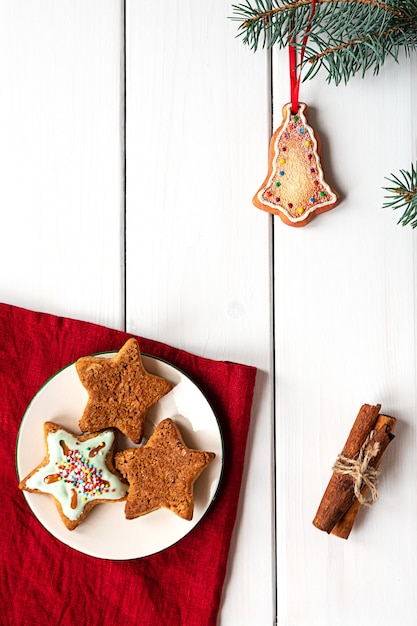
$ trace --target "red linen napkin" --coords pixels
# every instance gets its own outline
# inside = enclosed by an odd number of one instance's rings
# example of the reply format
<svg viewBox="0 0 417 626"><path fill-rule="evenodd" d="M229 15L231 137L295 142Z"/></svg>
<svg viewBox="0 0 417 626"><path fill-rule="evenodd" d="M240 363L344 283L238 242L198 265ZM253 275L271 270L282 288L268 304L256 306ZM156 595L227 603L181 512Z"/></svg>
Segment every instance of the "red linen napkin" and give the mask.
<svg viewBox="0 0 417 626"><path fill-rule="evenodd" d="M15 445L20 422L31 399L42 385L58 370L82 356L104 351L118 351L130 335L89 323L32 311L0 303L0 396L2 500L0 507L1 531L1 595L3 602L0 622L6 626L67 626L75 624L141 626L212 626L216 623L233 527L235 522L256 372L254 367L206 359L145 338L138 338L142 352L162 358L183 370L200 388L212 405L222 428L225 450L225 465L220 489L212 507L194 530L174 546L153 556L129 561L110 561L87 556L61 543L45 530L32 513L19 489L15 465Z"/></svg>

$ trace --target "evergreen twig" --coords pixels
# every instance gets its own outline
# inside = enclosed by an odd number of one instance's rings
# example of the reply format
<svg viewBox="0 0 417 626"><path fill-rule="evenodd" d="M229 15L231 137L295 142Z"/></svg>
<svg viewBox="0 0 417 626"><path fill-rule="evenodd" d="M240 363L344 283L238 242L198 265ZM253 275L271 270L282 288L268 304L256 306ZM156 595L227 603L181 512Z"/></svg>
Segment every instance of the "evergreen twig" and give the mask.
<svg viewBox="0 0 417 626"><path fill-rule="evenodd" d="M245 0L244 4L233 5L233 20L240 22L237 35L243 37L243 42L255 51L260 47L286 47L295 35L301 40L310 22L309 44L305 51L304 65L309 66L303 80L311 78L321 69L327 72L327 81L336 83L347 82L355 74L359 72L363 75L370 70L377 74L388 56L397 61L401 50L408 54L417 48L417 0L388 0L382 3L375 0L316 0L315 14L311 18L311 0Z"/></svg>
<svg viewBox="0 0 417 626"><path fill-rule="evenodd" d="M383 188L390 194L385 196L386 201L383 205L383 208L390 208L395 210L402 209L403 213L398 222L404 226L409 225L414 229L417 225L417 164L411 164L411 171L401 170L398 176L391 174L391 178L385 178L394 186Z"/></svg>

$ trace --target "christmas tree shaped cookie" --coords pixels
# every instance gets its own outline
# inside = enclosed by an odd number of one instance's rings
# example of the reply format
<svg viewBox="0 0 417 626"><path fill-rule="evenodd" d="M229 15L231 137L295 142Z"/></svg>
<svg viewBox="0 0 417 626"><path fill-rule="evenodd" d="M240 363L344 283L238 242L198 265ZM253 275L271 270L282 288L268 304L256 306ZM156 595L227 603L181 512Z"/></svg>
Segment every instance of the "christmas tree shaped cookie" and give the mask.
<svg viewBox="0 0 417 626"><path fill-rule="evenodd" d="M291 104L287 103L283 108L283 122L271 138L269 161L269 169L267 177L263 184L253 199L253 203L259 208L279 216L286 224L297 227L306 225L315 215L332 209L339 201L337 195L325 180L320 160L320 147L318 139L313 130L307 123L305 112L307 108L304 103L300 103L299 108L295 115L291 110Z"/></svg>

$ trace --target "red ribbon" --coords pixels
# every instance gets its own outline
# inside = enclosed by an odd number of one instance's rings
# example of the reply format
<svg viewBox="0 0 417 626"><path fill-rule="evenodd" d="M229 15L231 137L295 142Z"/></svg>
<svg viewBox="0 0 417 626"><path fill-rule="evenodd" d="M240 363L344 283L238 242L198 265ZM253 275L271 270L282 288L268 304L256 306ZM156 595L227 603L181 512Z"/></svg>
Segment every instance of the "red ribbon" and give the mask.
<svg viewBox="0 0 417 626"><path fill-rule="evenodd" d="M295 44L295 34L293 34L290 39L289 48L290 81L291 99L291 105L292 113L297 113L299 108L299 93L301 78L301 72L297 77L297 50ZM311 21L314 15L316 6L316 0L311 0L311 12L305 34L303 38L301 47L300 66L302 65L304 58L305 48L307 44L309 33L311 29Z"/></svg>

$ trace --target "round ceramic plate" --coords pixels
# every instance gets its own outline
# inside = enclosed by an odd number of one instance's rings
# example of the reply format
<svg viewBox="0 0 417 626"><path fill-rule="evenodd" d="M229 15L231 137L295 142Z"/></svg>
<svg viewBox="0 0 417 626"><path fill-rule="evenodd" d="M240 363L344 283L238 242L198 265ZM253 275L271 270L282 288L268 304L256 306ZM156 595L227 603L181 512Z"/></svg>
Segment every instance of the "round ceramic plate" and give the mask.
<svg viewBox="0 0 417 626"><path fill-rule="evenodd" d="M54 536L65 544L85 554L100 558L122 560L145 557L170 547L192 531L207 511L217 492L223 468L223 440L217 419L208 401L199 389L184 373L165 361L142 354L143 365L147 371L167 379L174 385L173 389L149 409L146 420L145 439L149 438L155 426L165 418L171 417L179 428L188 447L214 452L216 457L203 472L194 484L194 513L192 521L186 521L167 509L161 509L132 520L126 520L124 514L124 502L104 503L96 505L89 513L84 521L73 531L67 530L59 515L58 510L52 497L42 494L23 492L31 510L44 527ZM76 434L80 433L78 422L89 396L79 380L74 363L56 373L37 393L26 410L18 433L16 459L19 481L27 476L46 457L43 422L52 421ZM116 446L119 450L136 446L121 433L117 433ZM113 357L117 353L107 353L99 356Z"/></svg>

